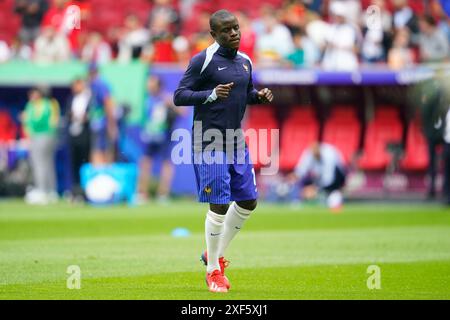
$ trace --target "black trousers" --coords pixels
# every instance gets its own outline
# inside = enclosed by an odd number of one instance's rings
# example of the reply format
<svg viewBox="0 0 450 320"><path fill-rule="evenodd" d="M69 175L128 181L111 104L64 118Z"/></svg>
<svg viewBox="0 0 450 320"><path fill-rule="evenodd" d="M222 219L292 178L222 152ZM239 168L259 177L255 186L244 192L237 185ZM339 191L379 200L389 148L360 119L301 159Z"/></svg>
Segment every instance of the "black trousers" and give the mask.
<svg viewBox="0 0 450 320"><path fill-rule="evenodd" d="M336 190L338 190L342 188L345 184L346 178L346 174L343 169L339 168L340 167L335 167L335 176L333 182L329 185L323 188L328 193L330 193Z"/></svg>
<svg viewBox="0 0 450 320"><path fill-rule="evenodd" d="M450 144L445 142L444 147L444 199L448 205L449 203L450 205Z"/></svg>
<svg viewBox="0 0 450 320"><path fill-rule="evenodd" d="M328 193L341 189L345 184L346 178L346 174L345 170L337 166L335 168L335 173L333 181L331 184L323 188L324 191ZM311 176L307 176L300 181L301 187L305 187L307 186L314 185L315 184L314 180Z"/></svg>
<svg viewBox="0 0 450 320"><path fill-rule="evenodd" d="M91 150L90 141L90 131L88 127L85 127L80 135L76 136L70 136L69 138L70 152L72 168L72 176L73 180L72 189L73 192L79 192L80 188L80 169L82 165L89 162L90 158L90 148Z"/></svg>
<svg viewBox="0 0 450 320"><path fill-rule="evenodd" d="M437 164L437 154L436 150L437 146L441 144L443 142L439 140L428 139L428 149L429 161L428 172L430 179L430 183L428 193L433 196L436 192L436 186Z"/></svg>

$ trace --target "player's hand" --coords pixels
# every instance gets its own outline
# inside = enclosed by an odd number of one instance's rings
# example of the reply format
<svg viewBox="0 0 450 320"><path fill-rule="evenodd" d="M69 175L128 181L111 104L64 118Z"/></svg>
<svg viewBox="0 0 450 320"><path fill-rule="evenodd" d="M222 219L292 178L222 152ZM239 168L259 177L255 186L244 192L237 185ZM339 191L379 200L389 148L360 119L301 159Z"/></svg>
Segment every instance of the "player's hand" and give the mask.
<svg viewBox="0 0 450 320"><path fill-rule="evenodd" d="M225 84L221 84L219 85L215 88L216 94L219 99L224 99L228 97L232 87L234 84L232 81L231 83Z"/></svg>
<svg viewBox="0 0 450 320"><path fill-rule="evenodd" d="M260 102L265 103L267 103L272 102L273 98L273 95L270 89L266 88L264 88L257 93L259 98Z"/></svg>

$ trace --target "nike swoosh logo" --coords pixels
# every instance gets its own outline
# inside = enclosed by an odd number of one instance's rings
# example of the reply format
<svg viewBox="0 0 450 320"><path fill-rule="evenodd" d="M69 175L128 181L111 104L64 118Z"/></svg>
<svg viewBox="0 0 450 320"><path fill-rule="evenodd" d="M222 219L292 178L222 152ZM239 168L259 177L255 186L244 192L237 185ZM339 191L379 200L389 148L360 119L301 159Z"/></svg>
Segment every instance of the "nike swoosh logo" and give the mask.
<svg viewBox="0 0 450 320"><path fill-rule="evenodd" d="M240 230L242 228L240 228L236 226L235 225L235 229Z"/></svg>
<svg viewBox="0 0 450 320"><path fill-rule="evenodd" d="M217 236L221 234L222 233L213 234L215 233L210 233L211 236Z"/></svg>
<svg viewBox="0 0 450 320"><path fill-rule="evenodd" d="M219 71L226 69L228 68L226 67L221 67L223 68L219 67L218 68Z"/></svg>

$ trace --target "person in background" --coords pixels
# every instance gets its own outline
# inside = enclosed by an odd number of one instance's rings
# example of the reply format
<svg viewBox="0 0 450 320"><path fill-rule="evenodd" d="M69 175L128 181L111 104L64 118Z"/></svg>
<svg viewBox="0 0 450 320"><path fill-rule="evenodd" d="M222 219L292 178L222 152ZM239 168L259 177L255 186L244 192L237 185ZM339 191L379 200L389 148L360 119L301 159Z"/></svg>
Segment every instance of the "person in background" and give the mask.
<svg viewBox="0 0 450 320"><path fill-rule="evenodd" d="M362 13L361 1L359 0L329 0L329 6L331 10L334 7L336 3L345 7L345 12L341 13L345 18L345 19L349 24L354 26L359 25L360 20Z"/></svg>
<svg viewBox="0 0 450 320"><path fill-rule="evenodd" d="M125 25L124 31L119 40L118 45L119 50L117 60L124 63L140 58L144 50L148 46L150 39L150 35L149 30L144 27L139 18L135 15L131 14L125 18L124 27Z"/></svg>
<svg viewBox="0 0 450 320"><path fill-rule="evenodd" d="M67 101L66 124L67 128L72 170L72 179L71 201L77 201L84 200L83 193L81 186L80 170L82 165L89 162L90 152L90 144L91 140L89 122L89 110L92 103L92 94L85 80L81 79L76 79L72 84L72 91Z"/></svg>
<svg viewBox="0 0 450 320"><path fill-rule="evenodd" d="M241 37L240 47L240 51L246 54L253 60L254 58L254 53L256 42L256 34L251 26L251 22L247 14L243 12L239 12L235 15L240 23Z"/></svg>
<svg viewBox="0 0 450 320"><path fill-rule="evenodd" d="M68 0L52 0L49 8L45 14L42 21L42 27L49 26L54 26L58 32L62 32L65 33L65 28L66 28L65 24L67 7L71 4Z"/></svg>
<svg viewBox="0 0 450 320"><path fill-rule="evenodd" d="M41 22L45 13L48 9L48 0L15 0L15 12L22 16L22 25L19 34L19 38L24 44L31 45L38 36L40 32L40 28Z"/></svg>
<svg viewBox="0 0 450 320"><path fill-rule="evenodd" d="M299 31L295 31L293 35L293 39L295 48L293 52L286 56L286 59L289 65L293 67L301 67L305 65L305 51L303 47L302 39L303 35Z"/></svg>
<svg viewBox="0 0 450 320"><path fill-rule="evenodd" d="M398 31L396 30L407 28L411 36L411 42L416 43L420 31L419 29L417 16L409 5L408 0L394 0L392 1L394 9L393 18L393 22L394 32Z"/></svg>
<svg viewBox="0 0 450 320"><path fill-rule="evenodd" d="M334 202L332 198L342 199L341 190L344 187L346 179L346 171L341 153L332 145L324 143L315 142L302 154L294 172L294 178L300 181L302 188L304 198L309 199L316 197L318 192L325 192L329 201ZM342 200L329 206L338 210L342 204Z"/></svg>
<svg viewBox="0 0 450 320"><path fill-rule="evenodd" d="M198 15L197 21L197 25L196 32L190 36L190 41L192 48L192 56L200 52L210 46L213 42L209 33L210 30L209 25L209 16L210 16L209 12L203 11Z"/></svg>
<svg viewBox="0 0 450 320"><path fill-rule="evenodd" d="M53 0L49 9L44 16L42 23L42 27L53 26L56 30L67 38L72 52L74 53L78 52L79 48L78 38L80 34L81 26L81 20L85 14L85 6L83 2L68 0Z"/></svg>
<svg viewBox="0 0 450 320"><path fill-rule="evenodd" d="M307 9L316 13L319 14L322 12L323 2L325 1L321 0L302 0L303 4L305 5Z"/></svg>
<svg viewBox="0 0 450 320"><path fill-rule="evenodd" d="M355 71L358 67L357 48L360 38L360 34L356 26L348 23L346 19L346 9L345 4L337 1L335 1L331 7L330 10L333 16L333 24L329 27L329 31L327 35L322 65L325 70L334 71Z"/></svg>
<svg viewBox="0 0 450 320"><path fill-rule="evenodd" d="M285 58L291 66L298 67L312 67L319 61L320 57L320 53L319 49L313 41L301 30L293 33L293 39L295 47L294 51Z"/></svg>
<svg viewBox="0 0 450 320"><path fill-rule="evenodd" d="M386 9L386 0L372 0L370 5L378 7L380 19L373 20L373 16L376 12L370 11L366 12L363 18L363 39L361 51L362 60L368 63L373 63L386 62L389 48L392 46L392 14Z"/></svg>
<svg viewBox="0 0 450 320"><path fill-rule="evenodd" d="M179 15L173 4L173 0L154 0L154 5L149 15L148 22L150 29L155 19L163 18L163 20L167 21L168 27L168 32L175 34L179 34L181 23Z"/></svg>
<svg viewBox="0 0 450 320"><path fill-rule="evenodd" d="M437 23L433 17L429 15L425 15L419 19L419 24L421 32L419 39L419 44L421 60L423 62L431 63L432 62L443 62L448 60L450 51L448 39L444 32L437 27Z"/></svg>
<svg viewBox="0 0 450 320"><path fill-rule="evenodd" d="M159 157L163 160L157 194L158 201L166 201L169 195L173 174L173 165L171 161L170 135L173 124L176 118L182 112L175 107L172 101L172 96L168 93L163 91L161 80L155 76L150 76L147 82L147 89L148 95L145 104L141 138L145 146L145 150L139 164L140 168L138 192L138 197L140 202L146 202L148 199L150 185L152 177L152 171L155 158Z"/></svg>
<svg viewBox="0 0 450 320"><path fill-rule="evenodd" d="M275 12L265 12L265 16L262 17L263 27L262 33L258 34L256 45L256 55L259 63L264 66L271 66L279 64L283 59L294 51L294 45L290 31L286 26L279 22Z"/></svg>
<svg viewBox="0 0 450 320"><path fill-rule="evenodd" d="M436 197L436 179L438 164L438 158L437 147L443 145L443 139L446 127L446 114L448 105L445 101L445 93L442 86L442 78L438 73L438 77L425 81L420 84L420 89L418 90L421 94L420 100L423 132L427 142L429 163L427 172L429 176L429 181L427 195L427 200L434 200Z"/></svg>
<svg viewBox="0 0 450 320"><path fill-rule="evenodd" d="M11 46L11 59L16 60L21 60L28 61L32 59L33 52L31 46L22 42L22 40L18 36L13 39Z"/></svg>
<svg viewBox="0 0 450 320"><path fill-rule="evenodd" d="M446 112L444 126L445 126L443 139L444 143L444 203L448 206L450 206L450 108L448 108Z"/></svg>
<svg viewBox="0 0 450 320"><path fill-rule="evenodd" d="M117 138L117 124L115 118L114 105L109 84L100 76L97 64L91 63L89 66L89 85L92 96L92 107L89 111L89 115L91 131L91 161L93 165L102 165L113 162L114 152L114 145Z"/></svg>
<svg viewBox="0 0 450 320"><path fill-rule="evenodd" d="M392 48L389 50L387 62L389 67L394 70L398 70L410 67L414 65L414 56L413 51L410 46L409 32L407 28L397 30L394 39Z"/></svg>
<svg viewBox="0 0 450 320"><path fill-rule="evenodd" d="M166 14L161 14L151 19L151 23L149 27L149 32L150 36L149 39L150 43L144 48L144 57L151 62L156 63L171 63L176 61L176 56L173 47L173 42L174 36L171 25L170 15Z"/></svg>
<svg viewBox="0 0 450 320"><path fill-rule="evenodd" d="M34 46L34 60L39 63L47 63L64 62L69 60L71 55L70 47L69 43L67 39L64 35L60 33L52 26L46 26L42 31L42 32L36 40Z"/></svg>
<svg viewBox="0 0 450 320"><path fill-rule="evenodd" d="M59 124L60 110L58 102L54 99L48 97L48 89L43 87L31 89L29 93L29 100L22 115L22 119L25 131L29 138L30 144L30 158L34 181L34 189L27 193L25 200L31 204L46 204L56 202L58 198L56 186L56 175L54 158L57 144L57 129Z"/></svg>
<svg viewBox="0 0 450 320"><path fill-rule="evenodd" d="M181 66L185 68L188 64L190 59L190 46L187 37L181 35L174 38L174 39L172 43L173 48L176 58L177 63Z"/></svg>
<svg viewBox="0 0 450 320"><path fill-rule="evenodd" d="M112 51L110 45L105 41L100 33L96 32L90 32L87 38L87 41L83 48L81 52L81 60L85 62L92 62L100 65L108 63L112 60Z"/></svg>
<svg viewBox="0 0 450 320"><path fill-rule="evenodd" d="M450 18L443 9L439 1L435 0L431 2L430 7L430 12L433 17L437 20L437 28L438 28L446 35L447 39L447 40L450 44Z"/></svg>

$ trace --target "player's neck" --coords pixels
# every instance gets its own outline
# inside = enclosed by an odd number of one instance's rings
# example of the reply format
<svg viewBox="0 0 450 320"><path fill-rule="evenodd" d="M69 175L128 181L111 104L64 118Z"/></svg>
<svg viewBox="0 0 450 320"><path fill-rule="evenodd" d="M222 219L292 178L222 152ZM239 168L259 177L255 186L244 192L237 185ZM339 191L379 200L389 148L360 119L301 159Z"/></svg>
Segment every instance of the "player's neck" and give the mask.
<svg viewBox="0 0 450 320"><path fill-rule="evenodd" d="M224 46L220 46L218 50L218 53L223 56L229 58L234 58L236 55L238 50L237 49L222 47Z"/></svg>

